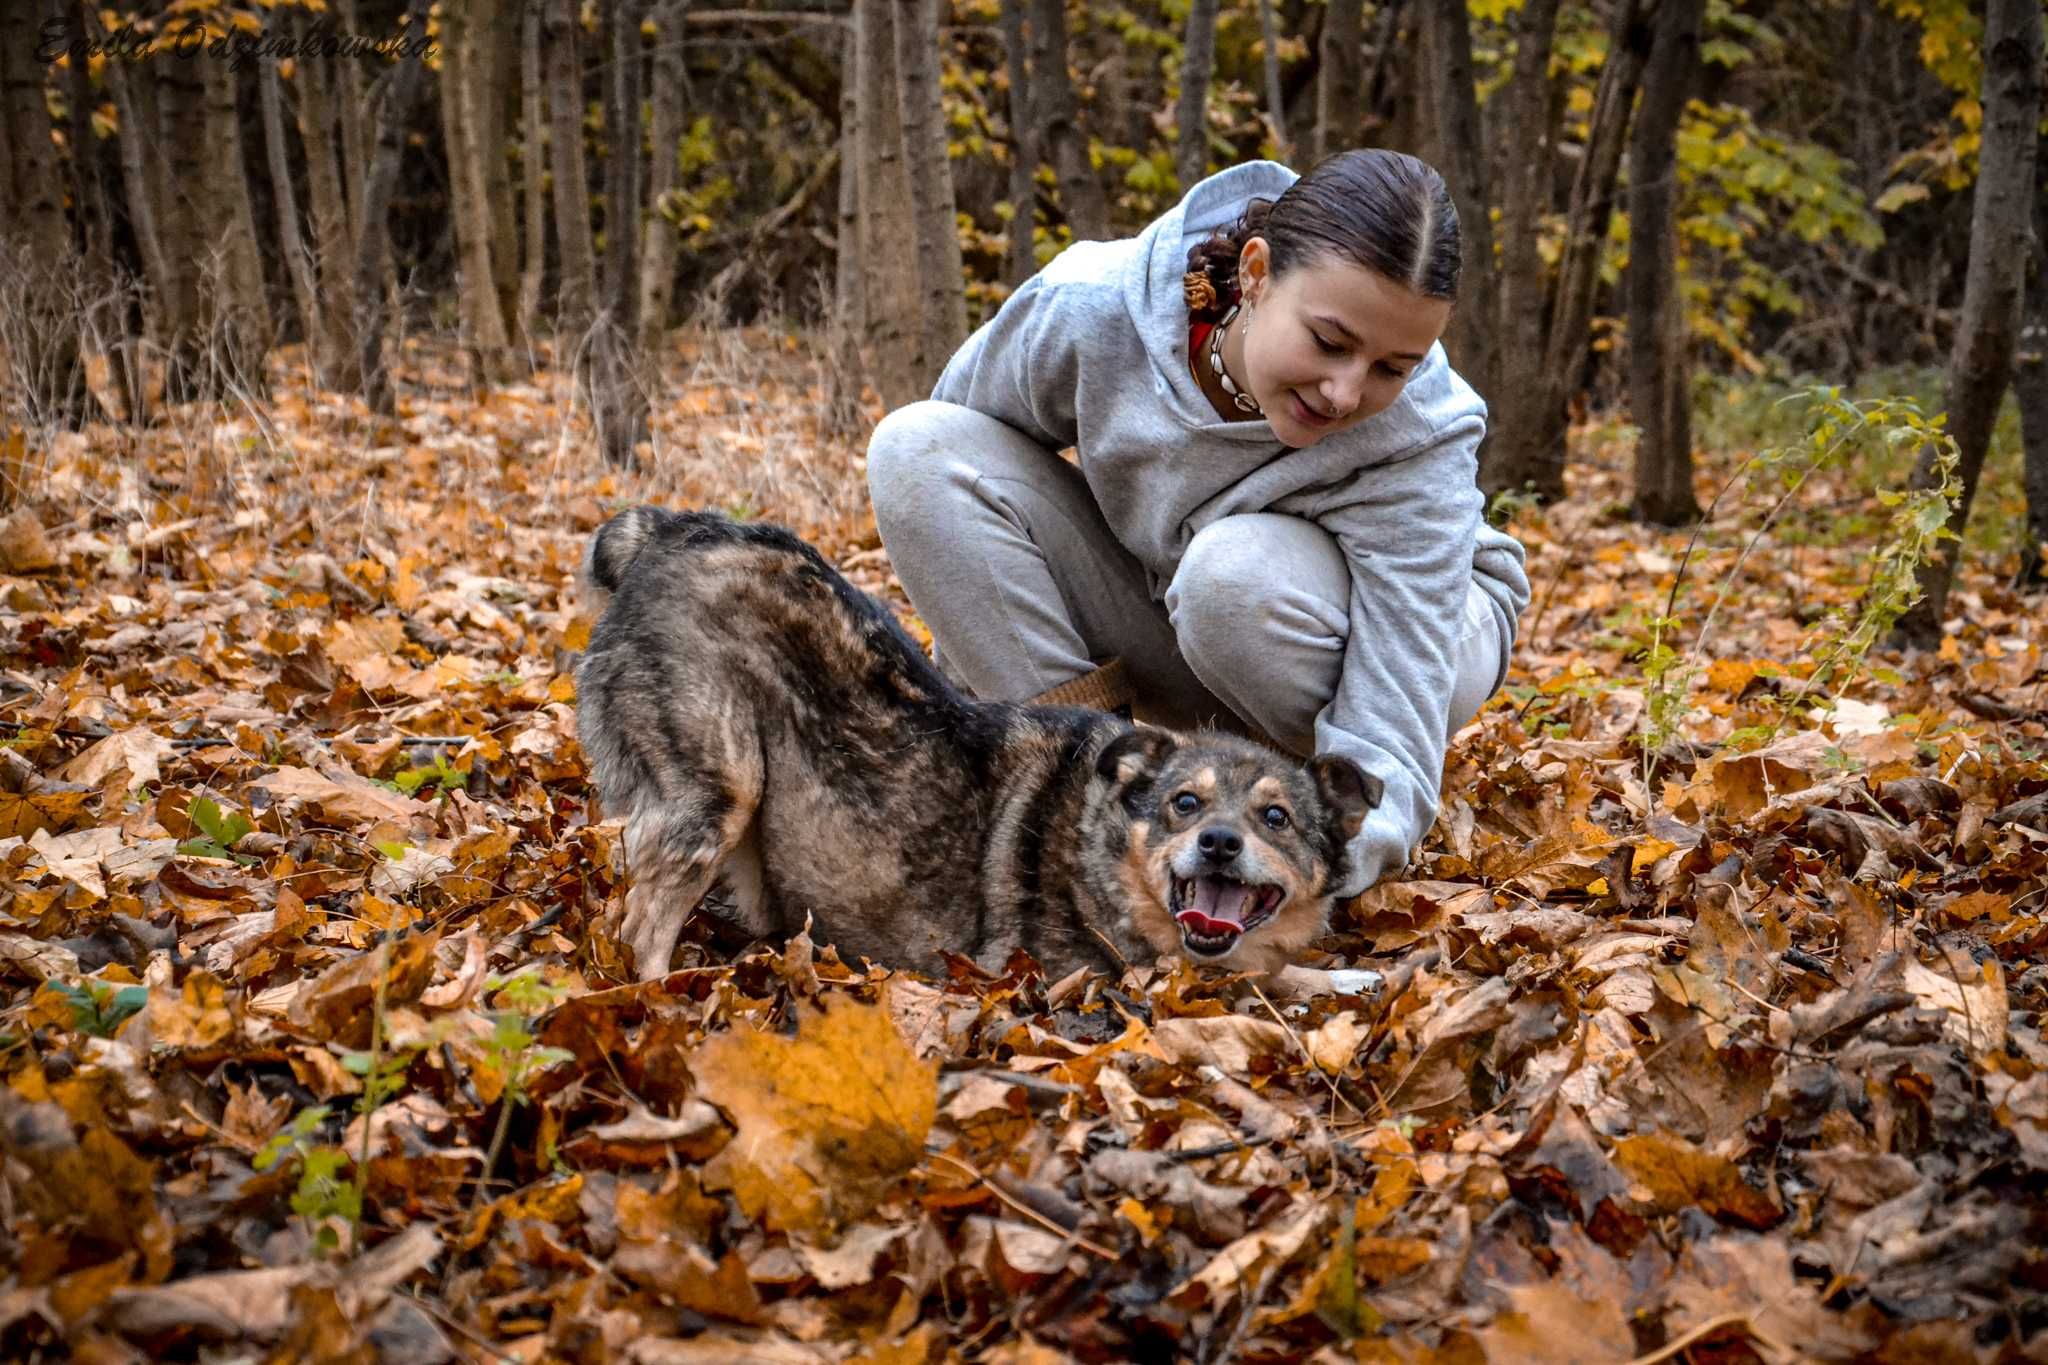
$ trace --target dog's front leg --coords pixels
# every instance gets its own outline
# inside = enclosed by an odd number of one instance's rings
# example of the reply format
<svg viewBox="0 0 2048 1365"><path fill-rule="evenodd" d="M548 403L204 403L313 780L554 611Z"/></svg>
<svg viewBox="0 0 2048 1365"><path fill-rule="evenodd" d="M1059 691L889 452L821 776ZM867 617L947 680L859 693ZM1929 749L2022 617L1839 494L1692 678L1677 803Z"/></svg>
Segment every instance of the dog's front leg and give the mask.
<svg viewBox="0 0 2048 1365"><path fill-rule="evenodd" d="M1288 964L1268 976L1273 993L1291 1001L1303 1001L1314 997L1334 994L1355 995L1370 995L1378 992L1383 980L1382 973L1363 969L1326 970Z"/></svg>
<svg viewBox="0 0 2048 1365"><path fill-rule="evenodd" d="M659 978L668 971L670 960L685 925L715 881L722 864L735 842L721 822L706 821L676 807L664 807L630 817L626 832L626 860L632 880L620 926L620 939L632 952L635 977L642 982Z"/></svg>

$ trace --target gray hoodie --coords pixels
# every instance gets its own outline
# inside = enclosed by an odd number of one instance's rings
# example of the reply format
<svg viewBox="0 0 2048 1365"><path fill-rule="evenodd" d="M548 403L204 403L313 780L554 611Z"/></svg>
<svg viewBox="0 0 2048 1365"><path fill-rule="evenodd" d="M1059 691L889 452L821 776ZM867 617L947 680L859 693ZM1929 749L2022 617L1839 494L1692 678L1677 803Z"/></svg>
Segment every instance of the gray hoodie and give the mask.
<svg viewBox="0 0 2048 1365"><path fill-rule="evenodd" d="M1316 751L1349 756L1383 780L1386 795L1349 847L1349 874L1336 892L1351 895L1403 866L1436 817L1454 672L1453 651L1469 584L1476 581L1491 598L1508 641L1530 599L1522 546L1486 524L1475 472L1486 407L1434 345L1389 409L1303 449L1288 448L1265 421L1221 420L1188 369L1189 315L1182 288L1189 248L1235 220L1253 197L1277 198L1298 176L1283 165L1262 161L1236 166L1205 179L1134 239L1075 243L1017 289L952 358L931 396L994 416L1055 450L1076 446L1081 470L1118 539L1144 566L1154 599L1161 601L1189 542L1224 515L1269 511L1304 517L1335 537L1353 580L1349 634L1337 695L1315 720Z"/></svg>

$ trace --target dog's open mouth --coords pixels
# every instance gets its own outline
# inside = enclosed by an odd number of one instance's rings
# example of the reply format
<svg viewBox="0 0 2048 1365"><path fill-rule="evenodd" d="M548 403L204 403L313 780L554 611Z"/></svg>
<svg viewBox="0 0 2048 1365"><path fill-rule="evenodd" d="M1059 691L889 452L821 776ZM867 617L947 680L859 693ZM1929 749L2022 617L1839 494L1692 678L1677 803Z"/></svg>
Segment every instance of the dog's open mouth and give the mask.
<svg viewBox="0 0 2048 1365"><path fill-rule="evenodd" d="M1192 953L1203 956L1219 956L1229 951L1239 937L1267 919L1277 910L1285 894L1279 886L1246 884L1230 878L1205 875L1191 879L1173 878L1171 889L1171 910L1182 932L1185 947Z"/></svg>

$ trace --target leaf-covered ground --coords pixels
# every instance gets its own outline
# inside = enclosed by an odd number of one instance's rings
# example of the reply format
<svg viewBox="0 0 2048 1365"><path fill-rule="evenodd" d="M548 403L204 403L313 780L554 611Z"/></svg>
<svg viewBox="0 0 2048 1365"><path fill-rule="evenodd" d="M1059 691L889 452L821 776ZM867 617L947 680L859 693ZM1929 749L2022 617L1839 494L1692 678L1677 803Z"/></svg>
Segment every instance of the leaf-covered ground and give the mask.
<svg viewBox="0 0 2048 1365"><path fill-rule="evenodd" d="M1276 1009L1255 991L1184 972L932 981L846 963L803 940L734 958L692 943L664 981L628 986L603 925L621 903L619 827L593 817L573 725L574 567L586 533L623 500L711 503L788 522L901 606L863 505L857 452L818 438L816 371L786 338L721 336L678 347L648 475L604 472L551 378L473 403L444 355L412 353L402 420L382 424L280 372L272 402L14 448L34 487L0 528L0 1211L0 1354L7 1358L680 1361L2018 1360L2048 1355L2048 966L2048 808L2041 609L1966 568L1953 639L1853 692L1824 724L1796 719L1760 750L1727 737L1774 721L1808 663L1818 609L1852 598L1873 543L1841 528L1863 495L1841 483L1736 563L1757 516L1723 512L1681 602L1693 626L1724 584L1685 733L1644 785L1640 621L1661 608L1685 544L1612 516L1629 452L1597 428L1580 431L1573 503L1518 519L1537 591L1508 690L1453 745L1441 821L1414 867L1344 909L1330 953L1386 973L1380 993Z"/></svg>

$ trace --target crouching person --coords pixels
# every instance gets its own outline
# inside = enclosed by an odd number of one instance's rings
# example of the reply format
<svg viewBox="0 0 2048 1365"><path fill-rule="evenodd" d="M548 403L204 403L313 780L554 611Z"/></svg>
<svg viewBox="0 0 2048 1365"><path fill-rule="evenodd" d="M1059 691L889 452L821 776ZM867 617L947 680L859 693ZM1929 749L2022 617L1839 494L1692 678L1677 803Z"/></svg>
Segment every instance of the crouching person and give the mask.
<svg viewBox="0 0 2048 1365"><path fill-rule="evenodd" d="M1016 291L950 360L930 399L890 413L871 437L867 474L880 533L909 598L932 632L939 668L980 699L1090 704L1177 729L1219 728L1257 737L1300 756L1342 754L1381 781L1385 795L1348 845L1346 896L1399 869L1435 819L1446 742L1504 683L1519 616L1530 600L1522 546L1485 522L1475 457L1487 420L1484 401L1450 368L1441 345L1460 269L1457 215L1442 177L1420 160L1379 149L1338 153L1301 177L1274 162L1246 163L1207 178L1134 239L1075 243Z"/></svg>

